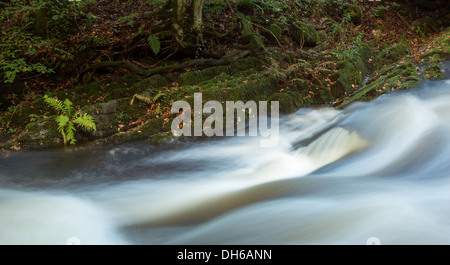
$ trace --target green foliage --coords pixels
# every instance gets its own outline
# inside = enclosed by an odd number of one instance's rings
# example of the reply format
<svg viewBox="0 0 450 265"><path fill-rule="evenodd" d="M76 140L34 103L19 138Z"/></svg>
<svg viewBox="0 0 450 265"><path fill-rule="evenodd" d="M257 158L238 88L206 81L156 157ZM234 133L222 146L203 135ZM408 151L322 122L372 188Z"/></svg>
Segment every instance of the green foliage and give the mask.
<svg viewBox="0 0 450 265"><path fill-rule="evenodd" d="M341 45L350 33L350 27L351 19L350 15L347 14L347 15L343 17L341 23L333 23L328 31L328 41L333 44L336 43L339 45Z"/></svg>
<svg viewBox="0 0 450 265"><path fill-rule="evenodd" d="M52 55L62 55L72 59L72 55L58 48L58 47L52 39L43 40L47 37L60 37L61 32L67 31L74 18L81 13L79 11L79 6L85 4L80 2L67 2L59 0L46 1L36 0L23 1L15 0L11 0L8 5L0 9L0 28L1 32L0 39L0 82L11 83L15 81L18 77L24 77L32 75L52 73L56 67L62 67L60 62L55 59L49 59L49 52L53 53Z"/></svg>
<svg viewBox="0 0 450 265"><path fill-rule="evenodd" d="M267 11L268 10L269 10L273 12L280 13L286 10L290 10L291 9L289 5L288 6L288 1L270 0L264 0L263 2L262 0L263 5Z"/></svg>
<svg viewBox="0 0 450 265"><path fill-rule="evenodd" d="M96 130L96 126L95 121L92 116L86 113L83 114L80 110L76 111L71 101L67 99L63 102L57 99L48 97L49 96L45 95L44 100L47 104L56 110L60 114L55 119L58 124L58 131L62 134L65 145L70 144L75 144L76 142L75 135L76 129L75 125L82 127L89 131Z"/></svg>
<svg viewBox="0 0 450 265"><path fill-rule="evenodd" d="M371 17L382 18L386 17L385 16L386 11L389 9L389 6L381 5L373 9L373 14L371 14Z"/></svg>
<svg viewBox="0 0 450 265"><path fill-rule="evenodd" d="M216 14L224 11L227 5L226 1L222 0L209 0L204 3L203 8L204 13L216 13Z"/></svg>
<svg viewBox="0 0 450 265"><path fill-rule="evenodd" d="M139 15L138 13L131 13L130 15L121 17L118 19L118 23L125 23L129 26L131 26L135 24L135 19L140 16Z"/></svg>
<svg viewBox="0 0 450 265"><path fill-rule="evenodd" d="M359 51L360 50L357 48L361 46L363 42L362 41L363 35L364 34L360 33L355 37L355 40L350 44L352 45L344 46L342 43L338 43L335 49L329 52L334 55L338 61L348 60L353 58L358 55L359 55Z"/></svg>
<svg viewBox="0 0 450 265"><path fill-rule="evenodd" d="M149 6L158 6L168 4L166 3L170 0L148 0L147 2Z"/></svg>
<svg viewBox="0 0 450 265"><path fill-rule="evenodd" d="M420 25L419 25L415 27L415 31L417 35L418 34L420 37L425 38L425 35Z"/></svg>
<svg viewBox="0 0 450 265"><path fill-rule="evenodd" d="M53 70L46 66L38 62L34 63L30 63L27 59L37 54L39 49L44 48L51 48L49 43L38 37L33 36L18 29L9 29L4 31L0 38L0 68L3 73L3 79L5 83L11 83L15 80L17 75L21 73L36 72L43 74L53 72Z"/></svg>
<svg viewBox="0 0 450 265"><path fill-rule="evenodd" d="M149 36L147 40L150 47L156 56L160 51L161 47L161 44L159 38L156 36Z"/></svg>

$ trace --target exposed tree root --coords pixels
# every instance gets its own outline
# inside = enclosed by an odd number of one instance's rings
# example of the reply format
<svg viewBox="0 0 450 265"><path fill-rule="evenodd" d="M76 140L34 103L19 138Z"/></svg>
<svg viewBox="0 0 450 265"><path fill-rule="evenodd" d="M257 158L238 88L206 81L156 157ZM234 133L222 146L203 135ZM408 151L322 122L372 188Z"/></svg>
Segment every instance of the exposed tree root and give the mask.
<svg viewBox="0 0 450 265"><path fill-rule="evenodd" d="M239 51L237 53L223 57L219 60L213 59L197 59L174 65L169 65L147 70L143 69L139 67L135 64L130 62L124 61L106 61L93 64L89 66L79 74L78 81L82 83L83 77L87 72L93 71L90 75L88 80L89 82L92 78L93 73L99 69L102 69L114 67L119 67L127 69L131 72L147 78L153 75L165 73L170 72L175 72L183 70L187 68L193 68L202 69L214 66L228 65L237 60L246 56L251 52L247 51Z"/></svg>

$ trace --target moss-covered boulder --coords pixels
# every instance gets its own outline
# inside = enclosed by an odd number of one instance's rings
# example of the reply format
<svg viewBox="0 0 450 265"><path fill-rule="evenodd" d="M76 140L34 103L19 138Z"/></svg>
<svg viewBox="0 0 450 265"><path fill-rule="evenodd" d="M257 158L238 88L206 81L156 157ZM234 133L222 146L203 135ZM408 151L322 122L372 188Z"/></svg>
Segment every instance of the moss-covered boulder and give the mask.
<svg viewBox="0 0 450 265"><path fill-rule="evenodd" d="M384 48L379 54L378 58L385 64L391 64L403 58L409 54L410 52L410 48L407 44L401 43L399 43L393 46Z"/></svg>
<svg viewBox="0 0 450 265"><path fill-rule="evenodd" d="M422 73L423 77L427 79L434 80L443 80L444 78L444 69L442 68L442 64L441 59L437 56L439 55L434 55L428 60L427 64L423 70Z"/></svg>
<svg viewBox="0 0 450 265"><path fill-rule="evenodd" d="M76 104L84 105L88 105L92 104L92 100L101 99L105 102L115 99L132 96L134 94L139 92L140 87L137 86L133 88L137 90L131 90L131 87L136 83L142 80L141 76L135 74L131 74L126 76L108 79L103 80L82 85L75 88L68 93L65 91L56 94L56 97L62 100L67 98Z"/></svg>
<svg viewBox="0 0 450 265"><path fill-rule="evenodd" d="M258 71L263 70L263 69L266 64L263 60L257 58L251 57L247 57L240 59L233 62L230 66L230 70L231 74L246 72L252 69L256 71Z"/></svg>
<svg viewBox="0 0 450 265"><path fill-rule="evenodd" d="M149 91L154 93L158 93L159 89L163 87L168 86L170 85L170 81L166 78L158 74L142 80L133 84L130 89L131 93L140 93L144 91Z"/></svg>
<svg viewBox="0 0 450 265"><path fill-rule="evenodd" d="M348 61L345 61L338 64L338 68L339 70L334 73L330 78L335 81L331 86L331 92L336 99L340 97L351 93L355 88L355 87L359 85L361 81L361 74L357 70L354 64Z"/></svg>
<svg viewBox="0 0 450 265"><path fill-rule="evenodd" d="M358 101L369 101L383 94L390 93L394 91L407 90L416 86L421 79L417 74L418 70L417 66L413 62L407 61L398 65L389 65L371 74L370 78L366 84L356 91L344 102L339 106L340 108L344 107L353 102Z"/></svg>
<svg viewBox="0 0 450 265"><path fill-rule="evenodd" d="M187 72L183 74L178 78L177 82L178 82L180 86L190 85L195 85L211 79L220 74L229 72L226 66L215 66L213 67L207 68L203 70L195 70Z"/></svg>
<svg viewBox="0 0 450 265"><path fill-rule="evenodd" d="M269 101L278 101L279 103L279 112L282 113L291 113L296 111L303 107L303 101L301 96L299 93L291 92L293 91L289 91L285 93L276 93L272 94L268 100Z"/></svg>
<svg viewBox="0 0 450 265"><path fill-rule="evenodd" d="M262 33L263 35L271 44L275 44L281 41L282 28L277 24L275 22L268 27L268 31L265 31Z"/></svg>
<svg viewBox="0 0 450 265"><path fill-rule="evenodd" d="M239 38L239 42L244 45L245 45L248 50L253 51L262 51L266 48L265 47L262 36L256 33L249 33L244 35L243 35Z"/></svg>
<svg viewBox="0 0 450 265"><path fill-rule="evenodd" d="M358 88L363 82L365 77L370 71L372 67L371 58L372 53L370 48L365 44L358 47L355 47L355 51L353 51L353 57L347 60L339 62L337 65L337 71L331 75L331 79L333 80L333 84L331 86L331 92L334 97L337 98L350 94Z"/></svg>
<svg viewBox="0 0 450 265"><path fill-rule="evenodd" d="M58 126L53 116L42 121L38 122L31 123L27 125L27 133L21 136L17 141L21 146L28 148L45 147L49 147L62 144L62 137L58 130Z"/></svg>
<svg viewBox="0 0 450 265"><path fill-rule="evenodd" d="M363 19L363 13L361 7L360 7L356 5L346 3L344 4L343 5L341 11L341 15L343 18L347 16L350 16L351 21L356 25L362 24L361 23Z"/></svg>
<svg viewBox="0 0 450 265"><path fill-rule="evenodd" d="M303 46L312 47L317 45L320 39L317 31L313 25L299 21L294 22L291 27L292 37L294 41Z"/></svg>

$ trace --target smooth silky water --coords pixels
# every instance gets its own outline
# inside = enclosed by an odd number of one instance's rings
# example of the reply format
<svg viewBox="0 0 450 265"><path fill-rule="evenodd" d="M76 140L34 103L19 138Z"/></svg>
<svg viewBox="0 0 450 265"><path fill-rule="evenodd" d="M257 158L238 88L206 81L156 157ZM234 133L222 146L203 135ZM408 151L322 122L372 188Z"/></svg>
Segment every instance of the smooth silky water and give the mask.
<svg viewBox="0 0 450 265"><path fill-rule="evenodd" d="M382 244L450 244L450 81L423 82L420 88L404 93L393 93L368 103L355 103L343 110L327 109L301 109L296 113L281 117L279 145L272 148L261 147L258 137L228 137L154 147L141 142L89 149L26 151L2 154L0 161L0 244L65 244L69 238L77 238L81 244L365 244L369 237L378 237Z"/></svg>

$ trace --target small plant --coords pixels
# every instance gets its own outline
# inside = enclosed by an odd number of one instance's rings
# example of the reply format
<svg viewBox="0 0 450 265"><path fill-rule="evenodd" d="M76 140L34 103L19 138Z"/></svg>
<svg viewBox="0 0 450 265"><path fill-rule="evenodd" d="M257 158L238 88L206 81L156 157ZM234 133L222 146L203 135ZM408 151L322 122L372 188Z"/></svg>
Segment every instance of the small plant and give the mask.
<svg viewBox="0 0 450 265"><path fill-rule="evenodd" d="M420 26L416 26L415 30L416 34L417 34L421 37L424 38L426 37Z"/></svg>
<svg viewBox="0 0 450 265"><path fill-rule="evenodd" d="M147 40L150 47L156 56L158 54L161 49L161 44L159 38L156 36L149 36Z"/></svg>
<svg viewBox="0 0 450 265"><path fill-rule="evenodd" d="M218 14L224 11L226 7L227 3L225 1L221 0L208 0L204 5L204 12L207 13L211 13Z"/></svg>
<svg viewBox="0 0 450 265"><path fill-rule="evenodd" d="M54 118L58 124L58 131L63 135L64 145L76 143L75 135L76 129L75 125L81 126L89 131L96 130L96 125L94 120L92 116L86 113L82 114L80 110L76 111L71 101L67 99L63 102L57 99L49 97L45 94L44 99L47 104L55 109L60 115Z"/></svg>

